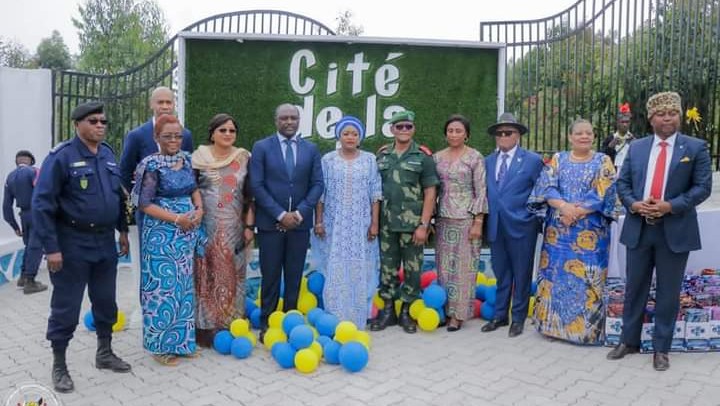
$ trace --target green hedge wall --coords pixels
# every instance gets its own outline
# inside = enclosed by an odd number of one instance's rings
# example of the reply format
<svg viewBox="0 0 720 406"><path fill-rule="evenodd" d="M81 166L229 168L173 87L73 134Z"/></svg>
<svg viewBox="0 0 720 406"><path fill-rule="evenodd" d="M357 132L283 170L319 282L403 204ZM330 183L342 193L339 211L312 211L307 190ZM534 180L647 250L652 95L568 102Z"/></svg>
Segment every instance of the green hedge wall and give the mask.
<svg viewBox="0 0 720 406"><path fill-rule="evenodd" d="M362 149L373 151L392 140L381 133L384 109L390 105L399 105L416 112L416 139L435 151L445 147L443 125L449 114L460 113L469 118L473 127L469 144L486 154L494 148L494 141L484 130L495 121L497 108L498 49L384 44L351 44L335 42L295 42L248 40L186 39L185 102L185 122L194 134L196 145L207 143L207 124L213 115L222 112L232 114L241 123L237 145L250 149L255 141L275 132L273 113L277 105L287 102L303 106L305 97L293 91L289 77L291 59L298 50L305 49L312 51L316 58L315 66L302 68L303 76L315 79L313 121L323 107L336 106L345 114L355 115L365 122L367 98L376 94L376 134L363 142ZM375 73L382 64L393 64L400 72L398 92L388 97L377 94L375 87ZM361 51L368 66L362 77L362 92L352 95L352 73L345 69ZM331 63L336 63L337 91L327 96L328 69ZM313 122L312 140L325 152L334 148L334 140L321 139ZM390 53L403 53L395 59L389 57Z"/></svg>

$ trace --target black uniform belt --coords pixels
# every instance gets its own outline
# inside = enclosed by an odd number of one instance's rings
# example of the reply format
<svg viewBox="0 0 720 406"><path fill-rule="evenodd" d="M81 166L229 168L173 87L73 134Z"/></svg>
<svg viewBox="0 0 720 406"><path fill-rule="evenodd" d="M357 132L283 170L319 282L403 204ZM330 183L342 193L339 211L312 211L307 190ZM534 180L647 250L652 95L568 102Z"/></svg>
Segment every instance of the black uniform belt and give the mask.
<svg viewBox="0 0 720 406"><path fill-rule="evenodd" d="M114 229L114 227L106 225L102 225L94 223L81 222L71 219L62 218L63 224L78 231L96 233L103 233L112 232Z"/></svg>

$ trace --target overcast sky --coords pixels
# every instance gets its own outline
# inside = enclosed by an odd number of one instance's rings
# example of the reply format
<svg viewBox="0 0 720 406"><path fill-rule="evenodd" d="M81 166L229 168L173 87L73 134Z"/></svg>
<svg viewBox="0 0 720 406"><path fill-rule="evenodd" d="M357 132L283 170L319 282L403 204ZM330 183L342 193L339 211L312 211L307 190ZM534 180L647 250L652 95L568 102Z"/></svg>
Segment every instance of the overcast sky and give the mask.
<svg viewBox="0 0 720 406"><path fill-rule="evenodd" d="M267 9L290 11L318 20L332 29L336 27L335 17L342 11L349 9L355 14L354 22L364 27L364 36L475 40L479 40L479 22L484 21L530 19L544 17L561 11L573 4L576 0L477 0L459 1L453 0L431 1L344 0L338 1L294 0L286 1L190 0L156 0L164 12L172 34L198 20L220 13L242 10ZM78 16L77 7L83 0L0 0L0 36L16 40L33 52L42 38L50 36L52 30L58 29L73 54L78 52L78 35L70 19Z"/></svg>

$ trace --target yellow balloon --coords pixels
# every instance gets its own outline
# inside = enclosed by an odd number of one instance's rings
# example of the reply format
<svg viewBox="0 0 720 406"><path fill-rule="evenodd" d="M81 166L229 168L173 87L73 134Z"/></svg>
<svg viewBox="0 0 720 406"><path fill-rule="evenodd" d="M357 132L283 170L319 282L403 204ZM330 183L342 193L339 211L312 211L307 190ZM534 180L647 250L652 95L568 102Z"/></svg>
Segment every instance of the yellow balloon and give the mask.
<svg viewBox="0 0 720 406"><path fill-rule="evenodd" d="M298 310L304 314L308 314L310 310L311 310L317 307L318 302L317 298L313 293L309 292L301 293L297 303Z"/></svg>
<svg viewBox="0 0 720 406"><path fill-rule="evenodd" d="M435 330L438 326L440 321L439 315L435 309L429 308L424 308L420 313L418 319L418 325L422 330L427 331L431 331Z"/></svg>
<svg viewBox="0 0 720 406"><path fill-rule="evenodd" d="M536 298L533 296L529 298L528 315L529 317L533 317L534 313Z"/></svg>
<svg viewBox="0 0 720 406"><path fill-rule="evenodd" d="M495 278L488 278L486 281L486 286L495 286L497 283L497 279Z"/></svg>
<svg viewBox="0 0 720 406"><path fill-rule="evenodd" d="M370 334L367 331L361 330L359 331L358 331L355 337L354 341L358 341L366 347L366 349L370 350L371 342L372 342Z"/></svg>
<svg viewBox="0 0 720 406"><path fill-rule="evenodd" d="M395 306L396 317L397 316L399 316L402 304L402 301L398 299L399 300L396 300L394 304Z"/></svg>
<svg viewBox="0 0 720 406"><path fill-rule="evenodd" d="M124 312L119 310L118 309L116 323L113 324L112 329L113 332L118 332L124 329L126 322L126 316Z"/></svg>
<svg viewBox="0 0 720 406"><path fill-rule="evenodd" d="M334 340L344 344L354 339L358 331L357 326L353 322L347 321L341 321L336 327L335 331Z"/></svg>
<svg viewBox="0 0 720 406"><path fill-rule="evenodd" d="M244 335L243 336L249 339L251 343L252 347L255 347L257 343L257 339L255 335L251 332L248 332Z"/></svg>
<svg viewBox="0 0 720 406"><path fill-rule="evenodd" d="M282 342L287 342L287 336L281 328L269 328L266 332L264 338L264 345L269 351L275 343Z"/></svg>
<svg viewBox="0 0 720 406"><path fill-rule="evenodd" d="M284 319L285 315L285 313L279 310L278 310L270 314L268 321L268 324L270 328L277 328L282 329L282 323Z"/></svg>
<svg viewBox="0 0 720 406"><path fill-rule="evenodd" d="M311 349L307 348L299 350L295 355L294 362L297 370L303 373L311 373L317 368L319 361L317 354Z"/></svg>
<svg viewBox="0 0 720 406"><path fill-rule="evenodd" d="M278 303L276 309L276 310L281 311L283 310L284 306L284 300L283 298L279 298Z"/></svg>
<svg viewBox="0 0 720 406"><path fill-rule="evenodd" d="M476 277L476 285L483 285L487 283L487 279L488 279L484 273L482 272L477 272Z"/></svg>
<svg viewBox="0 0 720 406"><path fill-rule="evenodd" d="M417 320L418 317L421 311L426 308L426 307L423 300L421 299L416 299L410 306L409 311L410 315L413 319Z"/></svg>
<svg viewBox="0 0 720 406"><path fill-rule="evenodd" d="M248 320L239 318L232 321L230 325L230 331L234 338L246 335L249 331L249 324Z"/></svg>
<svg viewBox="0 0 720 406"><path fill-rule="evenodd" d="M261 299L258 297L254 302L256 306L256 307L260 308L261 306Z"/></svg>
<svg viewBox="0 0 720 406"><path fill-rule="evenodd" d="M309 292L308 287L308 281L307 277L303 276L301 280L300 290L300 294L304 293Z"/></svg>
<svg viewBox="0 0 720 406"><path fill-rule="evenodd" d="M379 292L376 291L375 295L373 297L372 302L374 303L378 310L382 309L384 306L384 300L380 297Z"/></svg>
<svg viewBox="0 0 720 406"><path fill-rule="evenodd" d="M323 349L320 343L316 341L313 341L310 346L309 349L313 351L318 357L318 359L322 359L323 355Z"/></svg>

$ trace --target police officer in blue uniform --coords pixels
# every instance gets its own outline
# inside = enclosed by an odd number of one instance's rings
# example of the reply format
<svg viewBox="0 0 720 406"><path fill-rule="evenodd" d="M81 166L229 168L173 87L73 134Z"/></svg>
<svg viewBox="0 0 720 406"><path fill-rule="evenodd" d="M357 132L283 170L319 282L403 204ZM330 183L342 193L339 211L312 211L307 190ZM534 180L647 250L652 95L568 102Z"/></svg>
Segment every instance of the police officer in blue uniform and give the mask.
<svg viewBox="0 0 720 406"><path fill-rule="evenodd" d="M13 229L17 236L22 237L24 245L24 252L20 276L17 282L17 286L23 288L24 295L46 291L48 286L35 280L42 257L42 247L32 228L31 202L33 190L38 171L35 167L35 156L28 150L19 150L16 155L16 168L8 176L4 187L3 204L3 218ZM20 210L20 225L18 225L13 208L13 201Z"/></svg>
<svg viewBox="0 0 720 406"><path fill-rule="evenodd" d="M96 357L96 368L129 373L131 366L115 355L111 348L112 326L117 320L116 283L118 255L127 255L129 247L120 172L111 149L104 141L107 122L103 110L103 103L89 102L77 106L71 114L77 135L73 138L56 146L44 161L32 201L32 213L38 236L45 251L53 289L46 338L51 341L54 356L52 379L56 391L65 393L73 391L74 385L67 369L65 358L67 347L78 323L85 287L91 302L98 342ZM120 232L120 252L116 249L115 228Z"/></svg>

